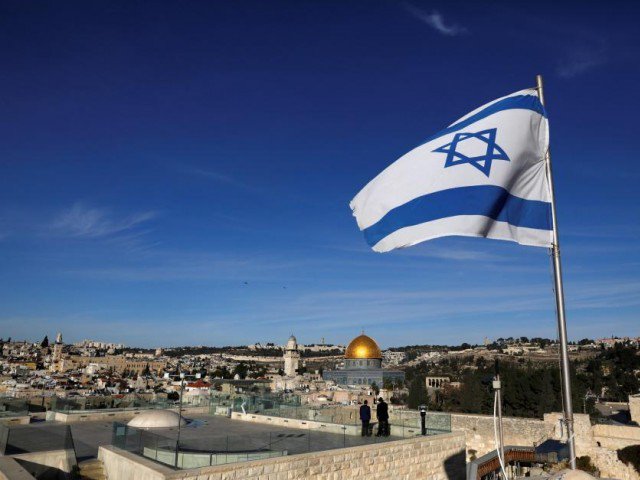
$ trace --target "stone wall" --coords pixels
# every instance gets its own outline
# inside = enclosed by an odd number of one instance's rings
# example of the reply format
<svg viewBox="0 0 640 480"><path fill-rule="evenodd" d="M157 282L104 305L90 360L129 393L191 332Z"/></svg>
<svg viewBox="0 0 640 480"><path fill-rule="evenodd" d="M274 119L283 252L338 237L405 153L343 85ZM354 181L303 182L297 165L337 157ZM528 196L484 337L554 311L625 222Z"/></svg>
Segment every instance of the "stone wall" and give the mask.
<svg viewBox="0 0 640 480"><path fill-rule="evenodd" d="M32 418L28 415L24 415L22 416L8 417L4 417L0 418L0 423L8 425L26 425L30 423L31 419Z"/></svg>
<svg viewBox="0 0 640 480"><path fill-rule="evenodd" d="M494 421L493 416L485 415L457 414L451 414L451 431L460 431L466 433L466 441L468 460L482 456L495 449ZM506 445L531 446L535 443L539 443L552 436L554 426L542 420L527 418L503 417L504 440Z"/></svg>
<svg viewBox="0 0 640 480"><path fill-rule="evenodd" d="M592 426L588 415L574 413L574 431L577 456L589 456L594 464L601 472L602 477L624 480L639 480L640 476L633 468L622 463L617 457L617 449L633 444L640 444L640 427L601 425ZM505 445L533 446L547 439L566 440L566 433L561 425L562 413L545 414L543 420L527 418L503 417ZM466 433L467 460L484 455L495 448L493 417L482 415L451 414L452 430Z"/></svg>
<svg viewBox="0 0 640 480"><path fill-rule="evenodd" d="M597 424L592 427L594 439L603 447L615 450L621 449L630 445L640 445L640 427Z"/></svg>
<svg viewBox="0 0 640 480"><path fill-rule="evenodd" d="M574 430L576 449L576 456L590 456L592 463L600 470L602 478L613 478L621 480L639 480L640 476L632 466L626 465L618 459L616 443L621 443L621 439L614 436L609 438L609 435L624 435L628 438L636 438L640 432L640 427L618 427L607 425L599 425L591 426L589 416L584 414L574 414ZM563 417L560 413L545 414L545 420L555 426L554 438L558 439L562 438L559 420ZM628 429L637 429L637 432Z"/></svg>
<svg viewBox="0 0 640 480"><path fill-rule="evenodd" d="M20 463L22 467L33 476L39 478L60 478L60 476L70 475L77 463L74 450L49 450L49 451L26 453L11 455L9 456Z"/></svg>
<svg viewBox="0 0 640 480"><path fill-rule="evenodd" d="M0 480L35 480L35 478L26 470L14 459L9 457L0 457Z"/></svg>
<svg viewBox="0 0 640 480"><path fill-rule="evenodd" d="M173 472L173 470L151 460L135 454L125 451L113 446L99 446L98 459L103 461L104 471L108 479L121 480L166 480Z"/></svg>
<svg viewBox="0 0 640 480"><path fill-rule="evenodd" d="M629 409L632 422L633 421L640 425L640 395L629 396Z"/></svg>
<svg viewBox="0 0 640 480"><path fill-rule="evenodd" d="M167 479L220 480L224 479L275 480L307 479L312 480L348 480L356 478L371 479L442 480L465 480L465 439L462 433L450 433L436 436L420 437L386 443L309 453L263 460L172 472L166 468L149 465L150 461L113 447L100 447L99 457L103 460L108 478L117 478L121 480L162 480Z"/></svg>

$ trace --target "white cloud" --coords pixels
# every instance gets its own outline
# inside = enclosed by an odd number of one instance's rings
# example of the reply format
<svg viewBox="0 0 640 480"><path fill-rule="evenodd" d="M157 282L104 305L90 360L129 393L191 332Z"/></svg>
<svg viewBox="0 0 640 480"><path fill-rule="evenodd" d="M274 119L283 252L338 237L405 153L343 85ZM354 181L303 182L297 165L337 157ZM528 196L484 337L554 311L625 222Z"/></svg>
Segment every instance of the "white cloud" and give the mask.
<svg viewBox="0 0 640 480"><path fill-rule="evenodd" d="M586 46L572 47L567 49L563 57L559 63L556 70L558 75L563 78L572 78L605 64L607 60L606 51L604 47L596 47Z"/></svg>
<svg viewBox="0 0 640 480"><path fill-rule="evenodd" d="M406 3L404 7L412 16L421 21L439 33L446 36L457 36L468 32L466 28L462 26L454 24L446 24L444 18L439 12L435 11L428 13L410 4Z"/></svg>
<svg viewBox="0 0 640 480"><path fill-rule="evenodd" d="M132 229L156 217L158 213L151 211L145 211L122 217L116 218L108 209L95 208L89 207L79 202L56 216L50 226L50 231L57 235L73 237L99 238L112 236Z"/></svg>
<svg viewBox="0 0 640 480"><path fill-rule="evenodd" d="M208 169L186 165L184 165L177 168L183 173L207 179L220 184L224 184L249 191L255 191L257 189L245 183L230 175L209 169Z"/></svg>

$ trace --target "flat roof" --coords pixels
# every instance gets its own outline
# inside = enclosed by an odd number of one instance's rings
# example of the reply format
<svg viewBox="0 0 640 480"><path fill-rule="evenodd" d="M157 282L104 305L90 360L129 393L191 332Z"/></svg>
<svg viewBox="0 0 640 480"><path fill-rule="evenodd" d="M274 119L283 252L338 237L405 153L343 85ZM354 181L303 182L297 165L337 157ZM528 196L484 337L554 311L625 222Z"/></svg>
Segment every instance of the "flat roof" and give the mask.
<svg viewBox="0 0 640 480"><path fill-rule="evenodd" d="M213 452L239 452L265 449L281 451L286 450L289 455L371 444L402 439L399 437L376 437L375 434L369 437L355 436L308 429L289 428L240 420L233 420L224 416L198 415L185 417L194 420L187 426L181 428L180 437L181 448L188 450L199 450ZM79 461L97 457L98 447L112 444L113 422L107 421L89 421L70 424L76 455ZM145 430L150 434L160 436L160 444L167 445L175 441L179 432L176 427ZM46 425L65 425L57 422L46 422L18 427L23 435L28 433L24 430L35 430L28 435L37 436L37 428Z"/></svg>

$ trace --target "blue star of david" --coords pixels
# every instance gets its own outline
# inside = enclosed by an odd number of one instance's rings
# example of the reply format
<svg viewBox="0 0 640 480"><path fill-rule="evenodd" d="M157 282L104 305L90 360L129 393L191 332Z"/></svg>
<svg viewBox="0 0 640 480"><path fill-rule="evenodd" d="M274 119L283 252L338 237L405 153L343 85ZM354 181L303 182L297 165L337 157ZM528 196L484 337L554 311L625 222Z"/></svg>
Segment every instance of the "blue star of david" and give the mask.
<svg viewBox="0 0 640 480"><path fill-rule="evenodd" d="M445 163L444 168L464 164L469 164L473 166L489 177L492 163L493 160L502 160L511 161L502 148L495 143L497 129L493 128L475 133L457 133L451 142L436 149L432 152L446 153L447 157ZM483 155L469 157L455 150L459 143L471 138L477 139L486 143L486 153Z"/></svg>

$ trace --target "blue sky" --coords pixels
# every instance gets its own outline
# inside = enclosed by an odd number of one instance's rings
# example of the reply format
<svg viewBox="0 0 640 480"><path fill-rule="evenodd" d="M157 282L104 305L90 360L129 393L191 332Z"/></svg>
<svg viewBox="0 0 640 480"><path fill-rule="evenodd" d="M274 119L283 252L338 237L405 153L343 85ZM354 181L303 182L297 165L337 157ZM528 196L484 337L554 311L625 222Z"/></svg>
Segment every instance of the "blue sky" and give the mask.
<svg viewBox="0 0 640 480"><path fill-rule="evenodd" d="M636 23L640 9L631 2L395 2L387 1L46 2L0 1L0 153L0 336L36 339L62 331L67 341L94 338L144 346L195 344L219 345L284 340L292 332L303 342L325 341L344 343L364 329L384 346L407 344L481 342L484 336L556 336L550 264L546 250L481 239L447 238L385 255L369 251L347 206L352 196L385 166L463 114L488 101L534 84L535 74L543 73L550 122L571 338L640 334L640 220L637 114L640 104L640 37Z"/></svg>

